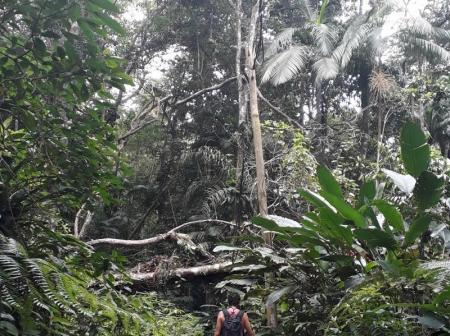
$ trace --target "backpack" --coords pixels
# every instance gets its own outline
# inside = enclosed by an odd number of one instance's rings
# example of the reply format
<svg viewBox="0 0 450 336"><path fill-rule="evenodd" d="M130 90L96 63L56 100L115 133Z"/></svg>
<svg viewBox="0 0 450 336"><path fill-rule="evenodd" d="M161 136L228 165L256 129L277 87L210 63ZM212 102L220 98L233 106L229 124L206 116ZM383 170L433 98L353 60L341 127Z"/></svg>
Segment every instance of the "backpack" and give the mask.
<svg viewBox="0 0 450 336"><path fill-rule="evenodd" d="M224 324L222 330L222 336L243 336L242 322L242 318L244 314L244 313L241 309L238 314L233 316L226 310L223 311L223 312L225 319Z"/></svg>

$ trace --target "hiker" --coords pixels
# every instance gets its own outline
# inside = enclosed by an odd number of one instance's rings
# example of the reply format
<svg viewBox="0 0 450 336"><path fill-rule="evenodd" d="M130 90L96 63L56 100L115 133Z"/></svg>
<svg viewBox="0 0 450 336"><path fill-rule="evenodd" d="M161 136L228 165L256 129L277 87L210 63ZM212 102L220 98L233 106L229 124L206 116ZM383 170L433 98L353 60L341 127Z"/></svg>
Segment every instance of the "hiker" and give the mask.
<svg viewBox="0 0 450 336"><path fill-rule="evenodd" d="M255 335L251 327L247 313L239 309L240 298L238 294L234 293L230 293L228 297L229 308L222 311L218 314L214 336L243 336L245 330L247 336L255 336Z"/></svg>

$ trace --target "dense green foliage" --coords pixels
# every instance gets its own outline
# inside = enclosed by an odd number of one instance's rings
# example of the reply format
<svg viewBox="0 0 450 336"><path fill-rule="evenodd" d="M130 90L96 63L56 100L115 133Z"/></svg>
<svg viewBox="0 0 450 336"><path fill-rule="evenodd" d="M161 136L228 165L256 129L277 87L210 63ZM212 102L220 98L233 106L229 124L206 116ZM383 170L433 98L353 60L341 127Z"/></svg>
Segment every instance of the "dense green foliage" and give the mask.
<svg viewBox="0 0 450 336"><path fill-rule="evenodd" d="M313 205L314 211L306 213L298 226L286 226L281 222L256 217L253 222L267 230L275 232L277 241L288 244L280 249L254 252L248 249L250 256L259 258L261 264L274 265L280 269L279 280L284 285L266 297L268 301L278 301L289 293L285 301L283 328L286 335L298 330L314 334L310 327L323 329L326 335L396 335L405 330L410 334L414 333L429 334L428 328L447 330L449 328L447 287L450 282L444 253L434 255L433 248L439 243L430 239L435 233L446 229L445 217L432 210L442 199L444 188L444 181L428 170L430 163L430 149L420 128L412 123L407 123L401 131L401 152L406 172L415 175L417 179L386 170L387 175L401 192L409 188L408 194L413 195L410 204L402 204L403 214L384 195L384 186L378 181L367 181L362 185L357 197L349 202L344 196L339 184L325 167L320 166L317 171L317 179L320 185L319 192L304 189L299 193ZM305 294L317 302L304 306ZM326 323L309 312L317 309L314 314L323 314ZM445 258L443 263L425 260ZM246 297L254 295L250 285ZM315 283L305 280L315 276ZM317 291L313 296L310 290ZM247 256L242 262L247 263Z"/></svg>
<svg viewBox="0 0 450 336"><path fill-rule="evenodd" d="M0 37L1 125L0 204L0 334L5 335L139 335L143 333L155 335L182 334L201 335L193 319L152 295L138 295L128 296L114 288L116 284L111 272L119 270L115 264L122 262L120 258L93 251L70 235L74 214L83 202L103 202L107 205L115 202L110 191L121 187L120 176L114 168L116 164L115 132L108 122L109 115L115 112L110 91L111 86L121 88L132 80L121 69L122 60L111 56L109 51L99 43L111 30L123 34L123 29L109 14L118 12L118 8L110 1L59 1L9 1L1 3L2 33ZM177 316L184 316L182 321L177 321Z"/></svg>
<svg viewBox="0 0 450 336"><path fill-rule="evenodd" d="M450 332L450 226L450 64L450 9L446 0L425 1L213 0L0 0L0 335L205 335L211 332L218 309L225 305L225 293L238 291L258 335L429 335ZM260 217L253 132L249 110L249 78L244 75L251 16L258 16L255 27L256 73L269 217ZM278 328L268 328L265 306L277 306Z"/></svg>

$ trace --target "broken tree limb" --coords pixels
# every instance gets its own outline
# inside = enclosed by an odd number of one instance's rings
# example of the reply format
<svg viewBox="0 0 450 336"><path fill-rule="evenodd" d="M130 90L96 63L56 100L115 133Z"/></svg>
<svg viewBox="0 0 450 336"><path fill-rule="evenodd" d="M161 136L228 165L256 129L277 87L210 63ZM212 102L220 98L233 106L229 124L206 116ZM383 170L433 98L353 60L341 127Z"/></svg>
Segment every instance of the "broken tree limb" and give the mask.
<svg viewBox="0 0 450 336"><path fill-rule="evenodd" d="M212 257L211 254L202 247L194 243L190 237L186 234L178 233L174 231L169 231L169 232L155 236L151 238L139 240L127 240L111 238L106 238L98 239L87 242L87 244L95 248L96 246L101 245L117 246L128 247L141 247L158 243L163 241L170 240L176 241L179 245L191 251L198 252L204 256L210 258Z"/></svg>
<svg viewBox="0 0 450 336"><path fill-rule="evenodd" d="M85 238L89 229L90 228L93 221L93 215L94 215L91 211L87 210L83 225L82 226L79 231L78 236L79 239L81 239Z"/></svg>
<svg viewBox="0 0 450 336"><path fill-rule="evenodd" d="M234 223L222 220L212 219L206 219L204 220L200 220L184 223L174 228L167 232L150 238L137 240L129 240L110 238L103 238L90 241L86 243L91 246L104 245L122 246L129 247L140 247L157 243L165 240L176 239L181 234L176 232L185 227L196 224L209 223L207 222L214 223L224 224L230 226L238 226Z"/></svg>
<svg viewBox="0 0 450 336"><path fill-rule="evenodd" d="M87 203L83 203L81 207L78 211L75 218L74 225L74 235L77 239L79 237L80 227L80 223L81 217L82 217L85 210L86 204Z"/></svg>
<svg viewBox="0 0 450 336"><path fill-rule="evenodd" d="M87 244L95 248L100 245L118 246L125 247L142 247L158 243L164 241L171 240L190 251L197 252L208 258L212 257L210 253L201 246L194 243L189 235L175 232L190 225L208 223L208 222L222 224L236 227L238 226L234 223L222 220L212 219L206 219L204 220L200 220L188 222L180 225L163 234L160 234L150 238L137 240L128 240L112 238L104 238L88 241Z"/></svg>

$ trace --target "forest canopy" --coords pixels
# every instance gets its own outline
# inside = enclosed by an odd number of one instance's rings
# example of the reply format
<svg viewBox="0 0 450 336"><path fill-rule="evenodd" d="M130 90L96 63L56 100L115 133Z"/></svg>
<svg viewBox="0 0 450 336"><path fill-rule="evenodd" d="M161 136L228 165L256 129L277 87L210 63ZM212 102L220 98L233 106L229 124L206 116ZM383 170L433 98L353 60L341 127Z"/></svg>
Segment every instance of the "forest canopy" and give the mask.
<svg viewBox="0 0 450 336"><path fill-rule="evenodd" d="M450 3L446 0L128 0L0 0L0 335L212 335L218 311L227 307L226 294L237 293L257 335L443 335L450 332Z"/></svg>

